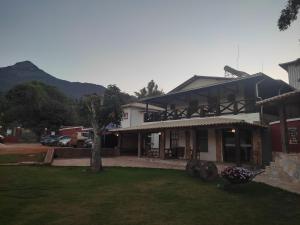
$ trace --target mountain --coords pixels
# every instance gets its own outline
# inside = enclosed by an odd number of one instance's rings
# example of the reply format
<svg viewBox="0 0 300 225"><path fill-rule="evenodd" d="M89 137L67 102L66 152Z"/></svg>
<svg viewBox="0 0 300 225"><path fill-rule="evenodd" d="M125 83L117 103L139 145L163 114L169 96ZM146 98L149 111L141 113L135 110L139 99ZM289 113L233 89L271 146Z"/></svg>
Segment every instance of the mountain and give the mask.
<svg viewBox="0 0 300 225"><path fill-rule="evenodd" d="M19 62L14 65L0 68L0 91L5 92L13 87L18 84L35 80L42 82L46 84L51 85L56 87L66 95L73 98L79 98L84 95L94 93L102 94L106 90L103 86L90 83L72 82L60 79L57 78L47 73L40 69L31 62L29 61L22 61L24 62Z"/></svg>

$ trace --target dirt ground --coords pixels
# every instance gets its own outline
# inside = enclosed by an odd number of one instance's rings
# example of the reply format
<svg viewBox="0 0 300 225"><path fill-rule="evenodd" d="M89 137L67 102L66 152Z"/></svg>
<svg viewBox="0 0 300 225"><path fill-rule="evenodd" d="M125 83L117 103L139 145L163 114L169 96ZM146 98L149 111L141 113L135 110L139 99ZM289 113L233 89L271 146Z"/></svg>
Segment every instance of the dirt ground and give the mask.
<svg viewBox="0 0 300 225"><path fill-rule="evenodd" d="M31 144L23 143L18 143L16 144L0 144L0 155L13 154L27 154L34 153L47 152L48 149L52 147L46 146L44 146L39 143L29 143Z"/></svg>

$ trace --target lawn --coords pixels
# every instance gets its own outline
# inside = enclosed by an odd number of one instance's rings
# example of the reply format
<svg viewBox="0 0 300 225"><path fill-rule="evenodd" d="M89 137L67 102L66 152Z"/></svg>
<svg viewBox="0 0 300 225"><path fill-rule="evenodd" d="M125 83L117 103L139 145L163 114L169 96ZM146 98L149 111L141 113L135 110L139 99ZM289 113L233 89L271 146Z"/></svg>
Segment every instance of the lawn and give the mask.
<svg viewBox="0 0 300 225"><path fill-rule="evenodd" d="M39 153L23 154L6 154L0 155L0 164L9 163L27 162L43 162L45 157L46 153L42 152L43 153Z"/></svg>
<svg viewBox="0 0 300 225"><path fill-rule="evenodd" d="M96 174L90 172L83 168L62 168L30 166L0 166L0 225L7 225L44 225L48 224L55 225L101 225L121 224L126 225L142 224L165 225L171 224L186 225L194 224L199 225L233 225L237 224L252 225L285 224L289 225L300 224L300 196L261 184L255 183L243 186L227 191L217 188L217 183L205 183L188 176L183 171L150 169L124 168L107 168L104 172Z"/></svg>

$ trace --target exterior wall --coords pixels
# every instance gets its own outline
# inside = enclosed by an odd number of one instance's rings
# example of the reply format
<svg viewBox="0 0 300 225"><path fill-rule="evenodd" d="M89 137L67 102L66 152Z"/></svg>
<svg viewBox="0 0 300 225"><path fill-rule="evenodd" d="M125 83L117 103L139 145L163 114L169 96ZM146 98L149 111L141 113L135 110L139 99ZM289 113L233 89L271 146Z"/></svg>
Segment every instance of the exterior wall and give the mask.
<svg viewBox="0 0 300 225"><path fill-rule="evenodd" d="M124 117L121 121L121 127L124 128L130 127L131 121L130 123L131 119L131 110L129 108L125 108L124 110L123 108L123 113L126 114L127 114L127 118L125 119Z"/></svg>
<svg viewBox="0 0 300 225"><path fill-rule="evenodd" d="M151 148L156 149L160 148L159 147L159 134L157 133L151 133Z"/></svg>
<svg viewBox="0 0 300 225"><path fill-rule="evenodd" d="M275 152L282 152L281 138L280 125L279 121L274 122L270 123L271 132L272 146L272 151ZM298 144L289 144L289 152L296 152L300 153L300 118L296 118L298 119L291 119L287 120L287 127L290 128L297 128L298 132Z"/></svg>
<svg viewBox="0 0 300 225"><path fill-rule="evenodd" d="M136 108L127 108L123 109L124 114L128 114L127 119L123 118L121 121L121 127L124 128L141 125L144 121L144 114L140 109Z"/></svg>
<svg viewBox="0 0 300 225"><path fill-rule="evenodd" d="M132 109L131 110L131 115L130 119L131 123L130 125L132 126L136 126L141 125L144 121L144 112L139 109L134 108Z"/></svg>
<svg viewBox="0 0 300 225"><path fill-rule="evenodd" d="M216 161L216 142L215 129L208 129L208 152L200 152L200 159L203 160L212 161Z"/></svg>
<svg viewBox="0 0 300 225"><path fill-rule="evenodd" d="M288 70L289 84L297 89L300 89L300 64L296 65L298 64L293 64L292 66L292 64L288 66Z"/></svg>

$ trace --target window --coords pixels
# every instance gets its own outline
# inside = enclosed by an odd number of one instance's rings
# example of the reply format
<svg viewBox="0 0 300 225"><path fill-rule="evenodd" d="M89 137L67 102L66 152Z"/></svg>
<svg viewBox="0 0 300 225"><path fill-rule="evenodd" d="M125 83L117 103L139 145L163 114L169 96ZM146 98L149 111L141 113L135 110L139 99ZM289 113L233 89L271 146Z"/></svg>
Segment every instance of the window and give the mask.
<svg viewBox="0 0 300 225"><path fill-rule="evenodd" d="M178 146L179 139L179 135L177 131L171 131L170 134L170 147L173 148L177 148Z"/></svg>
<svg viewBox="0 0 300 225"><path fill-rule="evenodd" d="M127 113L123 113L123 119L128 119L128 113L126 112Z"/></svg>
<svg viewBox="0 0 300 225"><path fill-rule="evenodd" d="M197 148L198 152L208 152L208 130L198 130L197 133Z"/></svg>
<svg viewBox="0 0 300 225"><path fill-rule="evenodd" d="M289 144L297 144L299 143L298 136L298 131L297 127L289 127L288 130L288 140Z"/></svg>

